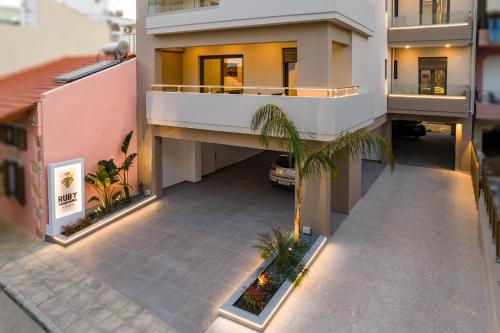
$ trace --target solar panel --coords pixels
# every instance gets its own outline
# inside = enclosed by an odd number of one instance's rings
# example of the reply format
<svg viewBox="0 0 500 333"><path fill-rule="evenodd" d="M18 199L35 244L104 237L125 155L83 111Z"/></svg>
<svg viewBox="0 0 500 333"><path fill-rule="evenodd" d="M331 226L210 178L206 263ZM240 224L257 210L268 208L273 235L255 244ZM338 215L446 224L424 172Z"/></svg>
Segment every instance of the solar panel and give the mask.
<svg viewBox="0 0 500 333"><path fill-rule="evenodd" d="M121 62L118 60L108 60L106 61L102 61L82 68L71 72L60 75L54 78L54 81L58 83L68 83L82 78L93 74L103 70L111 67Z"/></svg>

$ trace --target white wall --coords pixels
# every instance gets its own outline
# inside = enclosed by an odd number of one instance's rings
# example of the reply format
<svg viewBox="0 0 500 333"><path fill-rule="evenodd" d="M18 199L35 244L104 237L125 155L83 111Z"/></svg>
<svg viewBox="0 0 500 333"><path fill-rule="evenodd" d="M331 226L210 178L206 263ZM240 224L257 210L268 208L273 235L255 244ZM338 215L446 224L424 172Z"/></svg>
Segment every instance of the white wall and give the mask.
<svg viewBox="0 0 500 333"><path fill-rule="evenodd" d="M163 159L162 163L163 169L163 188L167 187L186 181L196 182L201 180L201 144L193 141L177 140L164 138L162 147L163 151Z"/></svg>
<svg viewBox="0 0 500 333"><path fill-rule="evenodd" d="M484 59L483 66L484 66L483 71L483 81L482 88L484 92L492 91L499 95L500 91L500 56L491 56Z"/></svg>
<svg viewBox="0 0 500 333"><path fill-rule="evenodd" d="M240 162L257 155L263 150L242 147L207 143L202 143L202 175L204 176L212 173L220 169Z"/></svg>
<svg viewBox="0 0 500 333"><path fill-rule="evenodd" d="M152 33L161 33L215 29L219 29L231 27L245 27L274 24L298 22L316 21L328 19L340 21L344 24L369 34L373 33L373 17L370 5L364 0L289 0L285 2L276 0L228 0L222 0L219 7L205 8L168 13L161 15L148 17L146 23L147 29ZM148 6L145 0L142 5ZM366 10L358 10L362 7Z"/></svg>

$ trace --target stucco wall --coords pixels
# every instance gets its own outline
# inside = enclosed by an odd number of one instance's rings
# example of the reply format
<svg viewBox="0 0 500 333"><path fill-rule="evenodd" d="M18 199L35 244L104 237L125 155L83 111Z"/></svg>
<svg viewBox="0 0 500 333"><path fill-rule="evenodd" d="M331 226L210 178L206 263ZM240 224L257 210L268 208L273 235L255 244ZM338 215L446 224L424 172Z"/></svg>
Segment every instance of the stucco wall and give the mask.
<svg viewBox="0 0 500 333"><path fill-rule="evenodd" d="M24 152L12 147L0 143L0 164L6 159L13 159L19 162L24 167L25 181L25 195L26 201L25 205L20 205L16 198L9 198L4 195L0 195L0 223L14 223L30 234L34 235L39 224L39 221L36 216L35 208L37 205L37 199L33 190L33 186L36 182L36 176L32 171L32 161L36 161L36 128L32 126L27 115L14 123L24 128L27 132L28 151ZM3 175L1 175L0 180L3 186ZM32 114L37 114L34 110Z"/></svg>
<svg viewBox="0 0 500 333"><path fill-rule="evenodd" d="M96 54L104 44L110 41L110 30L106 23L100 23L63 5L54 0L38 0L38 15L37 24L32 27L13 26L0 23L0 36L2 36L2 55L0 59L0 75L16 71L25 67L37 65L62 56L67 55Z"/></svg>
<svg viewBox="0 0 500 333"><path fill-rule="evenodd" d="M42 96L43 133L44 147L44 165L83 157L85 161L85 174L96 171L96 163L100 160L114 158L119 165L123 160L122 154L120 150L121 144L126 134L133 130L135 134L129 149L129 153L137 151L136 112L136 61L133 59L106 70L51 91ZM130 172L130 183L134 188L133 192L137 191L137 170L135 165ZM87 185L86 192L87 200L93 194Z"/></svg>
<svg viewBox="0 0 500 333"><path fill-rule="evenodd" d="M421 48L399 49L395 49L395 55L394 59L398 61L398 80L392 80L396 83L414 84L418 83L418 57L448 57L448 75L447 79L448 85L470 85L471 81L471 70L470 66L471 60L471 47L450 47L448 48Z"/></svg>
<svg viewBox="0 0 500 333"><path fill-rule="evenodd" d="M482 88L484 92L492 91L498 96L500 93L500 55L492 55L484 59L483 66Z"/></svg>

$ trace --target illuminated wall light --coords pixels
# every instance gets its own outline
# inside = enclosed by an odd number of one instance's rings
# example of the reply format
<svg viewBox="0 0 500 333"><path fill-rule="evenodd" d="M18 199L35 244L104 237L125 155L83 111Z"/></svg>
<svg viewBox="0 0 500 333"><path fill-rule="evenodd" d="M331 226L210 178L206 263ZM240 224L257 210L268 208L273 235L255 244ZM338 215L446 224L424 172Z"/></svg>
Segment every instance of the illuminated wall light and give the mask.
<svg viewBox="0 0 500 333"><path fill-rule="evenodd" d="M451 47L451 44L446 44L445 47L447 48Z"/></svg>
<svg viewBox="0 0 500 333"><path fill-rule="evenodd" d="M405 48L408 49L411 47L408 45L406 45Z"/></svg>

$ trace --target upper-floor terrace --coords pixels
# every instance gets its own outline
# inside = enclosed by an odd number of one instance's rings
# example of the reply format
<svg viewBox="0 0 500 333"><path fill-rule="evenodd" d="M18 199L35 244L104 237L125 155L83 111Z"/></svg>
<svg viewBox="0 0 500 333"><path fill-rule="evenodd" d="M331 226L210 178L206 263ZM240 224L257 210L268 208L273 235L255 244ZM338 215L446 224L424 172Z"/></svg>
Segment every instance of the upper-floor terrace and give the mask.
<svg viewBox="0 0 500 333"><path fill-rule="evenodd" d="M149 125L155 125L244 134L254 134L250 128L252 116L261 107L270 103L279 105L296 124L306 139L322 141L330 140L340 133L365 127L373 123L375 118L374 95L366 86L356 87L357 76L362 74L353 61L353 49L351 45L335 42L326 47L320 38L322 49L312 44L303 47L297 42L284 42L172 48L158 50L155 73L155 84L151 85L146 97L146 117Z"/></svg>
<svg viewBox="0 0 500 333"><path fill-rule="evenodd" d="M149 0L146 24L148 34L161 34L237 28L271 25L328 21L347 28L367 36L372 36L374 32L373 6L370 2L363 0L289 0L285 2L273 0Z"/></svg>
<svg viewBox="0 0 500 333"><path fill-rule="evenodd" d="M472 52L472 47L453 47L416 48L396 48L392 50L391 58L392 62L392 74L390 92L388 98L388 113L453 117L468 117L472 106L471 104Z"/></svg>
<svg viewBox="0 0 500 333"><path fill-rule="evenodd" d="M395 47L407 45L411 45L434 46L448 44L470 44L472 40L474 3L472 0L393 0L388 33L388 37L389 45Z"/></svg>

